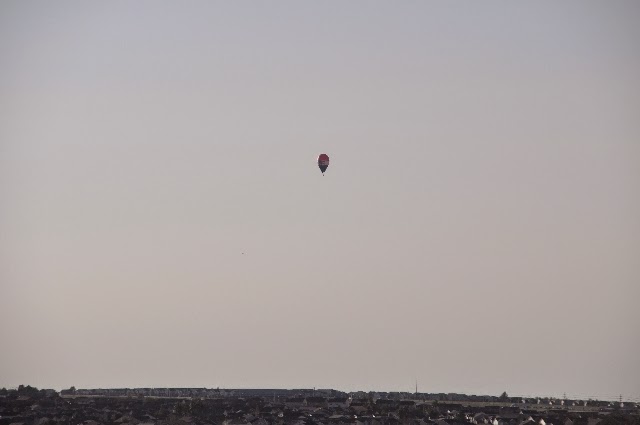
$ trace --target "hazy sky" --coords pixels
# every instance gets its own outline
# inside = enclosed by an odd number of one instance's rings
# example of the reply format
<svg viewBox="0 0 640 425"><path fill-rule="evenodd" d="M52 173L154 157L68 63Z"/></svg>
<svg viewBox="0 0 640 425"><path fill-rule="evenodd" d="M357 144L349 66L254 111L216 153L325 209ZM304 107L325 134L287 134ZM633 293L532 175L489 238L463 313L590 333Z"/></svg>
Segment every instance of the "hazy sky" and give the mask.
<svg viewBox="0 0 640 425"><path fill-rule="evenodd" d="M220 2L194 1L1 1L0 12L0 387L27 384L53 388L146 386L292 387L412 391L417 378L421 391L583 397L640 399L640 1L442 1L340 1ZM324 178L314 162L321 151L332 158Z"/></svg>

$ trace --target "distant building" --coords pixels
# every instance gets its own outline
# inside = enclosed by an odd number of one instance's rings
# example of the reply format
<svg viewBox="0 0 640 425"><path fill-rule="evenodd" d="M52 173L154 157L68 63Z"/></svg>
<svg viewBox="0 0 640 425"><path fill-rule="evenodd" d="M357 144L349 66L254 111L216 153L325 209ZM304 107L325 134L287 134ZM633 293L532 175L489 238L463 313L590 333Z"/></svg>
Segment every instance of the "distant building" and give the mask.
<svg viewBox="0 0 640 425"><path fill-rule="evenodd" d="M332 398L328 400L328 407L331 409L345 409L349 407L350 401L348 398L344 397L335 397L337 398Z"/></svg>
<svg viewBox="0 0 640 425"><path fill-rule="evenodd" d="M304 406L305 406L305 398L301 397L291 397L287 399L286 399L284 403L286 407L293 408L300 408Z"/></svg>
<svg viewBox="0 0 640 425"><path fill-rule="evenodd" d="M305 406L312 407L325 408L329 406L326 398L324 397L306 397L304 404Z"/></svg>

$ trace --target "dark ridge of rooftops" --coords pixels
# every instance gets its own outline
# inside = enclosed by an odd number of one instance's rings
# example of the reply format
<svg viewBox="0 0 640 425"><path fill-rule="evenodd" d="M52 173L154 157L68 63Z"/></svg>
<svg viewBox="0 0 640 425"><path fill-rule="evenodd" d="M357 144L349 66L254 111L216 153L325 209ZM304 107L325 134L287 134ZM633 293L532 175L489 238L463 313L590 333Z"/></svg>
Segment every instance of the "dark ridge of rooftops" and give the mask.
<svg viewBox="0 0 640 425"><path fill-rule="evenodd" d="M0 389L0 425L66 425L70 423L85 425L425 425L429 424L450 425L458 424L527 425L559 424L564 425L596 425L600 423L633 423L640 415L640 407L634 402L607 402L589 400L581 404L572 402L568 399L512 398L505 396L472 396L397 392L385 393L371 392L364 396L358 392L344 393L334 390L293 389L289 390L244 390L193 388L79 389L71 388L60 392L21 386L17 389ZM256 396L257 392L272 393L265 396ZM466 396L467 400L452 400Z"/></svg>

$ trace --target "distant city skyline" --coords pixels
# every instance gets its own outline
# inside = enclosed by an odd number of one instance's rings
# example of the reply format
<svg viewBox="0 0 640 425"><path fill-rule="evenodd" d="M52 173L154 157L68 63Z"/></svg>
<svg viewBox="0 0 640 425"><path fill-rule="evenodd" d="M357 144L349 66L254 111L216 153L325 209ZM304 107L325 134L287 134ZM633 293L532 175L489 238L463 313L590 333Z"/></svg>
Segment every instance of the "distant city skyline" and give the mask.
<svg viewBox="0 0 640 425"><path fill-rule="evenodd" d="M318 388L314 387L296 388L231 388L209 387L137 387L77 388L73 386L69 388L57 389L43 389L27 385L20 386L2 390L21 390L26 391L30 389L58 391L62 395L109 395L116 396L135 395L176 397L181 396L202 397L214 395L233 397L267 397L271 396L286 397L309 397L313 396L334 397L370 397L389 398L406 397L410 398L414 396L431 400L440 397L448 401L456 401L467 399L485 398L489 400L494 399L498 400L503 398L511 400L517 399L517 403L534 404L547 403L561 405L565 402L578 402L588 405L588 401L609 402L638 403L640 399L626 397L621 394L606 398L588 397L564 393L560 395L533 395L511 394L504 390L501 394L473 394L452 392L395 391L377 391L359 390L345 391L334 388Z"/></svg>
<svg viewBox="0 0 640 425"><path fill-rule="evenodd" d="M125 424L152 423L160 425L183 424L261 425L278 424L297 425L354 424L361 425L427 424L470 423L487 423L496 425L561 423L565 424L622 423L633 423L638 416L640 405L632 403L613 403L605 401L573 402L569 400L535 400L531 403L507 397L505 392L499 397L471 397L460 395L434 395L426 399L415 398L414 394L399 393L391 394L375 394L359 393L352 396L328 390L318 396L314 390L292 392L274 390L262 391L245 390L230 394L215 390L208 391L199 388L166 390L138 389L101 390L35 391L29 386L12 391L2 390L2 409L10 412L22 409L21 419L32 422L72 417L82 423L105 423L112 422ZM25 400L45 405L33 404L38 408L24 409Z"/></svg>
<svg viewBox="0 0 640 425"><path fill-rule="evenodd" d="M584 398L640 397L640 50L639 1L436 2L231 2L119 1L107 2L7 0L0 7L0 388L28 384L43 388L156 387L301 388L313 386L346 390L412 391L417 378L421 391L481 394L580 395ZM332 159L323 178L316 161L322 152Z"/></svg>

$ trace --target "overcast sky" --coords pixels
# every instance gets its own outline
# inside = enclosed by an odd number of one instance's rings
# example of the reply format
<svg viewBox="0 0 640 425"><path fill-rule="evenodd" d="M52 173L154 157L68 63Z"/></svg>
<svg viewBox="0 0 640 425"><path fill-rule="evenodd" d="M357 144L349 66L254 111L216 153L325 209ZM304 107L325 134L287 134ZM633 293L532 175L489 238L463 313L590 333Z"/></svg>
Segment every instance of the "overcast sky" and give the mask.
<svg viewBox="0 0 640 425"><path fill-rule="evenodd" d="M614 398L640 398L640 3L636 1L446 1L282 1L278 2L144 1L1 1L0 13L0 388L26 384L54 388L183 386L321 388L412 391L417 378L420 391ZM315 164L318 153L332 157L324 178Z"/></svg>

